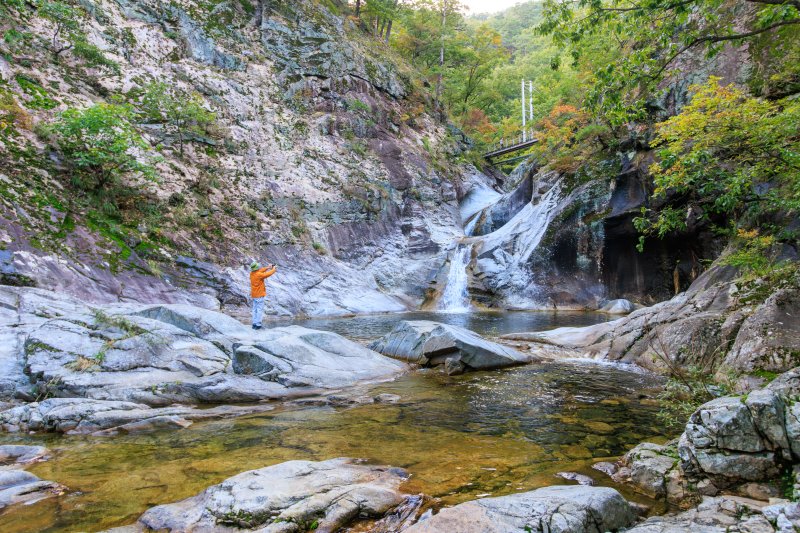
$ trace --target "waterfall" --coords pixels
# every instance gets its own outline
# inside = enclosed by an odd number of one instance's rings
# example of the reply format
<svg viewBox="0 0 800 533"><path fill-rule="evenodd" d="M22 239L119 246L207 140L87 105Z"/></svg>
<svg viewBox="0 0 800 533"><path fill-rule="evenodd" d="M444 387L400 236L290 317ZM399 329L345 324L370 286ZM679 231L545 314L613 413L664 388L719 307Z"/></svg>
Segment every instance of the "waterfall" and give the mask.
<svg viewBox="0 0 800 533"><path fill-rule="evenodd" d="M466 312L470 310L470 301L467 287L468 277L466 269L471 259L472 244L467 245L460 245L454 252L450 262L450 266L446 285L439 303L439 308L441 311L457 313L460 312Z"/></svg>
<svg viewBox="0 0 800 533"><path fill-rule="evenodd" d="M482 280L493 291L503 294L506 301L517 307L528 307L536 297L538 289L528 263L544 236L550 223L557 214L561 192L561 183L557 182L539 200L536 204L529 203L502 227L491 233L471 240L479 246L478 250L483 258L476 263L475 270L483 275Z"/></svg>

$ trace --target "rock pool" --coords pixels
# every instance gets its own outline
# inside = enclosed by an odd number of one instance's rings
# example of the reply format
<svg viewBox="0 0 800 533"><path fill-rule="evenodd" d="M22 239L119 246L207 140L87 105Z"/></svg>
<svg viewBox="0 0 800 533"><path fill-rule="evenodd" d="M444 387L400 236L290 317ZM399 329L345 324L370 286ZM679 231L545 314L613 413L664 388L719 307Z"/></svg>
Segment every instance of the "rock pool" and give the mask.
<svg viewBox="0 0 800 533"><path fill-rule="evenodd" d="M620 455L643 440L664 440L664 432L656 419L657 407L652 399L661 384L660 378L621 366L585 361L564 361L449 377L435 370L413 372L390 382L371 387L370 395L385 393L400 395L401 401L345 407L284 405L270 412L229 420L198 423L188 429L109 438L44 435L22 436L2 435L0 442L43 444L53 450L53 459L28 468L35 475L62 483L71 489L67 495L0 513L0 530L5 532L98 530L132 522L148 507L185 498L236 473L293 459L323 460L345 455L406 468L413 475L403 488L410 493L424 493L439 499L435 505L450 505L485 495L502 495L565 482L554 473L572 470L593 476L599 484L611 485L611 481L590 468L594 461ZM628 498L644 500L617 486Z"/></svg>

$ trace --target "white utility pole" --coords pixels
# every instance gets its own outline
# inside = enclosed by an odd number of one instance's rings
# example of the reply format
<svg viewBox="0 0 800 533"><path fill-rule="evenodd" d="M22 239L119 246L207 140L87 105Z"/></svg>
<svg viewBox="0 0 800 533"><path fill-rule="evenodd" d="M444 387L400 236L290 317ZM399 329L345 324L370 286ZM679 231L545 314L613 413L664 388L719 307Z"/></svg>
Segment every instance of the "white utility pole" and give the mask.
<svg viewBox="0 0 800 533"><path fill-rule="evenodd" d="M525 90L525 81L523 78L521 85L521 93L522 115L522 137L524 143L526 140L526 113Z"/></svg>
<svg viewBox="0 0 800 533"><path fill-rule="evenodd" d="M529 101L529 111L528 118L531 123L533 120L533 83L531 79L529 82L529 89L528 93Z"/></svg>

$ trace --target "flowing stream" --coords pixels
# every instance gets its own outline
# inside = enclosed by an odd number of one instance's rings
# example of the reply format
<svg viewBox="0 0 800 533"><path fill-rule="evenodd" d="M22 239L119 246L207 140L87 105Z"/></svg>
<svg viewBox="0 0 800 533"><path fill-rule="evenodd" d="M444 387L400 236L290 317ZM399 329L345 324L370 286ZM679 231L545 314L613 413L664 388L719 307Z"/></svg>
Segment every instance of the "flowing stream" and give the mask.
<svg viewBox="0 0 800 533"><path fill-rule="evenodd" d="M293 459L321 460L341 456L359 457L375 463L404 467L413 475L402 488L410 494L424 493L442 499L436 505L450 505L488 494L502 495L554 484L572 483L555 476L558 471L575 471L593 476L599 484L614 486L609 478L590 468L594 462L618 456L642 440L664 441L654 396L662 383L659 378L621 366L584 361L567 361L449 377L436 370L415 371L364 391L369 394L390 393L402 397L397 404L371 404L347 407L280 405L273 411L235 419L198 423L184 430L111 437L3 434L0 443L44 444L53 450L53 458L28 469L44 479L59 481L71 489L66 495L0 513L0 532L13 533L28 531L96 531L133 522L147 507L188 497L237 473ZM503 313L470 315L438 315L444 320L475 320L474 324L500 332L529 329L534 320L541 329L598 320L594 315L538 313ZM389 316L338 319L341 333L370 340L400 318ZM371 333L364 333L365 320L377 321ZM617 486L628 498L653 504ZM318 326L319 319L306 325Z"/></svg>

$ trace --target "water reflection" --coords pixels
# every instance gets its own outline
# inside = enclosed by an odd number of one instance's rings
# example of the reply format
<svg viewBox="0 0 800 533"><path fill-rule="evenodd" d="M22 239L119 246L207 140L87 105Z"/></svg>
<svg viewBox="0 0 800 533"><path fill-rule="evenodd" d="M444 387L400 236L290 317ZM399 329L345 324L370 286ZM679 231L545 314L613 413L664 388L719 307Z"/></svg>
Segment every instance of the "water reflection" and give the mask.
<svg viewBox="0 0 800 533"><path fill-rule="evenodd" d="M293 459L321 460L346 455L407 468L413 475L404 488L410 493L424 493L441 498L441 505L458 503L484 494L500 495L564 482L553 474L566 470L592 474L602 483L610 482L589 468L599 458L618 455L642 440L662 437L652 402L641 397L651 395L661 382L649 374L629 372L620 366L567 362L536 365L450 377L433 370L410 374L371 390L372 394L389 393L402 397L398 404L369 404L346 409L323 407L281 410L238 419L198 424L186 430L115 438L2 436L3 441L43 443L56 451L54 459L30 468L38 476L63 483L74 491L68 495L0 515L0 532L96 530L129 523L150 506L187 497L238 472Z"/></svg>
<svg viewBox="0 0 800 533"><path fill-rule="evenodd" d="M315 329L329 330L358 341L368 341L376 339L389 332L400 320L430 320L463 327L482 335L499 335L510 333L532 331L541 331L563 326L586 326L616 318L605 313L583 312L518 311L520 312L478 312L460 313L420 312L326 318L296 319L278 319L270 322L270 326L296 324Z"/></svg>

